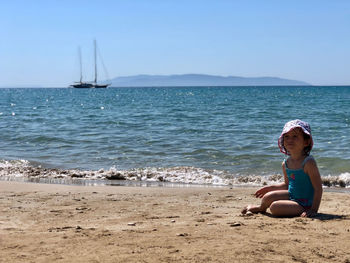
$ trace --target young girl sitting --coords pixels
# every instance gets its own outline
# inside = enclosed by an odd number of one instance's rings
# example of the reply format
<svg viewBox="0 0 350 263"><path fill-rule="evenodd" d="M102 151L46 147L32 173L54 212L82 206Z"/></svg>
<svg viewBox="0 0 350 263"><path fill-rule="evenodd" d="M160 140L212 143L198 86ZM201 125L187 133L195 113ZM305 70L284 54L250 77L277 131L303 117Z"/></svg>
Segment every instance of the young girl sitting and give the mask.
<svg viewBox="0 0 350 263"><path fill-rule="evenodd" d="M311 217L316 215L321 201L322 193L322 182L317 165L313 157L309 155L313 145L313 141L311 133L311 129L309 124L300 120L294 120L286 123L284 127L281 135L278 140L278 144L281 152L289 156L282 164L284 178L284 182L277 185L267 186L260 189L254 194L258 198L262 198L260 206L249 205L242 210L242 214L249 212L255 213L264 212L269 208L272 215L277 216L294 216Z"/></svg>

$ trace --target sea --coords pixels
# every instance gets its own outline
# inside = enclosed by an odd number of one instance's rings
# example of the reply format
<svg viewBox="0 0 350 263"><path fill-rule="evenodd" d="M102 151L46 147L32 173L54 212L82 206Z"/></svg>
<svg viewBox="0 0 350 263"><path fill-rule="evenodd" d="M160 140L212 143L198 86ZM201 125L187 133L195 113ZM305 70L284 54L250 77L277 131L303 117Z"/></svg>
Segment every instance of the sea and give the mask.
<svg viewBox="0 0 350 263"><path fill-rule="evenodd" d="M338 187L346 189L350 188L350 86L261 86L255 87L155 87L88 89L58 88L0 88L0 180L9 180L94 185L109 185L232 186L257 186L283 181L281 165L286 156L279 151L277 142L286 121L300 119L310 123L315 146L311 153L317 162L325 187Z"/></svg>

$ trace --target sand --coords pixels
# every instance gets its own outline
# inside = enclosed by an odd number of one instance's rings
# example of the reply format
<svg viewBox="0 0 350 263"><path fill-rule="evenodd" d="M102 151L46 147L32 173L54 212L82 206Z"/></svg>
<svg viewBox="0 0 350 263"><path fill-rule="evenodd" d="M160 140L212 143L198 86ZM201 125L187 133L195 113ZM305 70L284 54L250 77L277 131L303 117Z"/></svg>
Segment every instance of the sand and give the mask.
<svg viewBox="0 0 350 263"><path fill-rule="evenodd" d="M248 188L185 187L179 188L153 187L95 186L77 186L12 182L0 181L0 262L231 262L350 262L350 193L324 192L319 216L315 218L275 218L265 214L241 216L239 211L247 204L260 202L252 196L256 189Z"/></svg>

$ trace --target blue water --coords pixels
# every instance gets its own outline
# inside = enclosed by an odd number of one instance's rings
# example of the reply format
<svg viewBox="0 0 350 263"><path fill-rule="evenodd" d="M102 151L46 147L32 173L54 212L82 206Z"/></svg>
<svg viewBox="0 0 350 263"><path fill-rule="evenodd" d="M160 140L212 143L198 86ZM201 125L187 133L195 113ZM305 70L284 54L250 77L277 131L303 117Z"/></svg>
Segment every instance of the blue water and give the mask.
<svg viewBox="0 0 350 263"><path fill-rule="evenodd" d="M312 154L317 160L322 176L333 175L347 175L350 171L350 87L180 87L168 88L129 88L83 89L60 88L0 89L0 160L28 160L31 165L52 168L89 170L110 169L131 170L135 168L163 168L184 167L198 168L210 171L225 172L225 176L237 176L281 174L281 165L284 155L279 152L277 141L285 122L298 118L309 122L312 128L314 143Z"/></svg>

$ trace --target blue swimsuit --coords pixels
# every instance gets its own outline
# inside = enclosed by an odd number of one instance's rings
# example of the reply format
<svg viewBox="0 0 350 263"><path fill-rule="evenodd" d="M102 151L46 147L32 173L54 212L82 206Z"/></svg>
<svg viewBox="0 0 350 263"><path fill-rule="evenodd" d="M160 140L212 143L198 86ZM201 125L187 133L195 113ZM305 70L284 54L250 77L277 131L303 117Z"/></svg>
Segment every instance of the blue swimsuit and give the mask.
<svg viewBox="0 0 350 263"><path fill-rule="evenodd" d="M284 160L285 167L289 182L288 189L290 200L297 202L300 205L304 207L311 207L312 205L314 194L314 189L312 185L311 181L308 175L304 172L304 168L305 164L308 160L313 159L312 155L305 158L302 164L302 168L298 169L289 169L287 166L287 162L288 161Z"/></svg>

